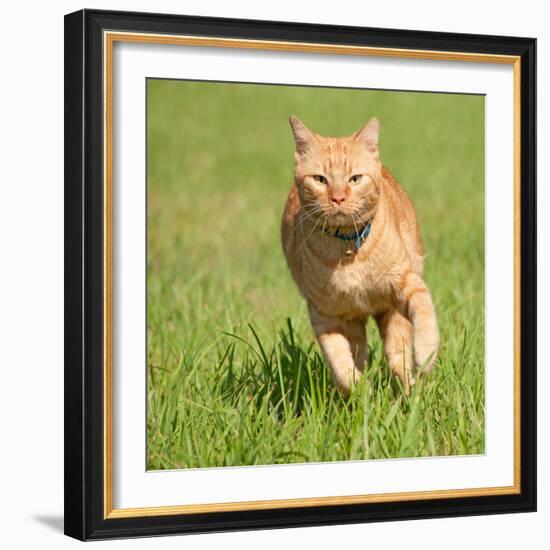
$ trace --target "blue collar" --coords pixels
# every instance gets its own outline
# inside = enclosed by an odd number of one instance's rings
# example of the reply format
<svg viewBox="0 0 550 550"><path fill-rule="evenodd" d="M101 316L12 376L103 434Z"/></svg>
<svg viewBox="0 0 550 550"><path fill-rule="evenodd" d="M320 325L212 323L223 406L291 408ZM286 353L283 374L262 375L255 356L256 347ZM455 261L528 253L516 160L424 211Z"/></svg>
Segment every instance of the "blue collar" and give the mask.
<svg viewBox="0 0 550 550"><path fill-rule="evenodd" d="M371 228L371 222L369 221L364 227L361 231L355 231L351 233L341 233L339 227L335 231L327 230L324 231L331 236L335 237L344 241L354 241L356 251L358 251L364 241L368 236L370 232Z"/></svg>

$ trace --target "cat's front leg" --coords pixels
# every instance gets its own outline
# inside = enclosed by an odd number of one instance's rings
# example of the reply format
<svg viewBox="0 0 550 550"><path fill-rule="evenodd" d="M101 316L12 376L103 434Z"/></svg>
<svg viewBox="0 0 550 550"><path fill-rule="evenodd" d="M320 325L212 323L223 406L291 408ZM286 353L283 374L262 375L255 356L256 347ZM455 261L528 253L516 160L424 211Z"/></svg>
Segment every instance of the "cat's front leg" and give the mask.
<svg viewBox="0 0 550 550"><path fill-rule="evenodd" d="M362 373L363 373L365 366L368 361L367 351L366 328L366 322L362 320L354 320L350 321L347 321L346 326L345 333L348 339L356 368Z"/></svg>
<svg viewBox="0 0 550 550"><path fill-rule="evenodd" d="M324 355L333 374L335 382L344 396L349 396L352 387L360 381L361 371L356 364L356 359L358 364L366 358L364 346L365 340L359 339L359 326L354 327L354 335L351 344L348 331L348 322L337 318L329 317L323 315L310 305L309 310L311 323Z"/></svg>
<svg viewBox="0 0 550 550"><path fill-rule="evenodd" d="M439 346L439 334L436 314L429 289L421 277L417 273L410 272L403 277L402 286L400 294L402 310L413 325L414 339L414 356L415 366L422 372L429 372L435 363Z"/></svg>
<svg viewBox="0 0 550 550"><path fill-rule="evenodd" d="M410 395L411 387L414 383L413 366L413 327L410 321L403 316L395 308L391 308L383 313L377 315L376 319L381 337L383 341L385 354L389 368L401 380L406 394Z"/></svg>

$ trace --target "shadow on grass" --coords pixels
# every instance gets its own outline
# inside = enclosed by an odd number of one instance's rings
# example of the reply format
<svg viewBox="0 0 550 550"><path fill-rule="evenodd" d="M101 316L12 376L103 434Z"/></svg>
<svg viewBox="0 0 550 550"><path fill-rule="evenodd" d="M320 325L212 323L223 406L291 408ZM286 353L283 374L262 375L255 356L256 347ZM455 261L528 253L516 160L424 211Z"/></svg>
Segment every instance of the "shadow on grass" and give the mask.
<svg viewBox="0 0 550 550"><path fill-rule="evenodd" d="M331 380L323 359L318 349L314 343L305 344L297 339L291 320L287 319L286 327L280 330L274 344L268 349L253 326L248 324L253 337L250 342L237 335L225 333L237 341L230 344L223 359L224 366L221 385L223 394L228 401L235 402L245 390L248 399L258 410L267 404L272 412L282 415L300 416L306 407L318 410L329 398L341 399ZM248 349L245 360L237 364L234 353L236 343L245 345Z"/></svg>
<svg viewBox="0 0 550 550"><path fill-rule="evenodd" d="M405 395L402 386L389 372L378 347L369 347L370 366L366 370L363 382L356 388L349 400L343 398L334 385L331 376L318 347L315 343L305 344L298 339L289 318L285 327L279 331L276 341L268 349L253 326L249 324L252 337L251 342L235 334L224 333L237 341L230 343L220 362L225 368L220 369L222 395L231 405L235 405L245 391L248 401L259 411L267 405L271 412L281 416L300 416L306 408L310 411L319 413L327 409L330 401L337 406L355 408L362 401L361 393L365 391L389 391L394 399ZM245 345L248 352L240 363L235 360L235 345Z"/></svg>

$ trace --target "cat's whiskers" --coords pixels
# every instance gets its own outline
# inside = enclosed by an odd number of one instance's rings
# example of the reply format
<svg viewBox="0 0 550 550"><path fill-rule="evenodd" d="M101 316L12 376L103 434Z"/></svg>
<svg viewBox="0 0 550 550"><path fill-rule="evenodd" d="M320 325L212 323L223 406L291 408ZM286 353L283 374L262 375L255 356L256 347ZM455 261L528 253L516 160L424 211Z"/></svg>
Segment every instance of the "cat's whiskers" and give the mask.
<svg viewBox="0 0 550 550"><path fill-rule="evenodd" d="M328 219L328 216L325 215L324 218L321 235L321 239L323 252L327 252L325 250L324 238L325 230L326 223Z"/></svg>
<svg viewBox="0 0 550 550"><path fill-rule="evenodd" d="M353 213L350 214L355 228L355 232L357 236L359 233L355 218Z"/></svg>
<svg viewBox="0 0 550 550"><path fill-rule="evenodd" d="M299 250L301 251L305 246L306 245L308 240L316 229L318 224L321 219L326 219L326 215L321 217L317 218L313 227L305 238Z"/></svg>
<svg viewBox="0 0 550 550"><path fill-rule="evenodd" d="M310 218L314 215L319 213L322 212L322 208L318 205L317 207L313 209L306 213L306 215L301 215L299 219L300 222L303 226L303 222ZM304 211L303 209L302 212Z"/></svg>
<svg viewBox="0 0 550 550"><path fill-rule="evenodd" d="M306 210L311 207L317 208L321 208L321 206L318 201L314 200L310 200L312 201L302 202L301 205L302 210Z"/></svg>
<svg viewBox="0 0 550 550"><path fill-rule="evenodd" d="M317 200L316 199L312 199L305 202L301 201L301 205L304 206L313 205L311 204L318 205L319 205Z"/></svg>

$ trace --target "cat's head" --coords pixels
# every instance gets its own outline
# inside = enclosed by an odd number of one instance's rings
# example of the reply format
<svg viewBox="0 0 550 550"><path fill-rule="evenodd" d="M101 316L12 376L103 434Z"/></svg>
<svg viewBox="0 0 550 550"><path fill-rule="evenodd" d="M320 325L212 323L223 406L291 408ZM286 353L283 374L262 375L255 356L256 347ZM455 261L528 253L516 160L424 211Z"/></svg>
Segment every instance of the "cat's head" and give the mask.
<svg viewBox="0 0 550 550"><path fill-rule="evenodd" d="M307 128L297 117L289 117L296 145L295 160L295 179L302 206L310 219L322 218L325 226L353 228L365 223L373 215L378 201L382 166L379 157L379 121L375 118L370 119L366 125L348 137L324 137Z"/></svg>

